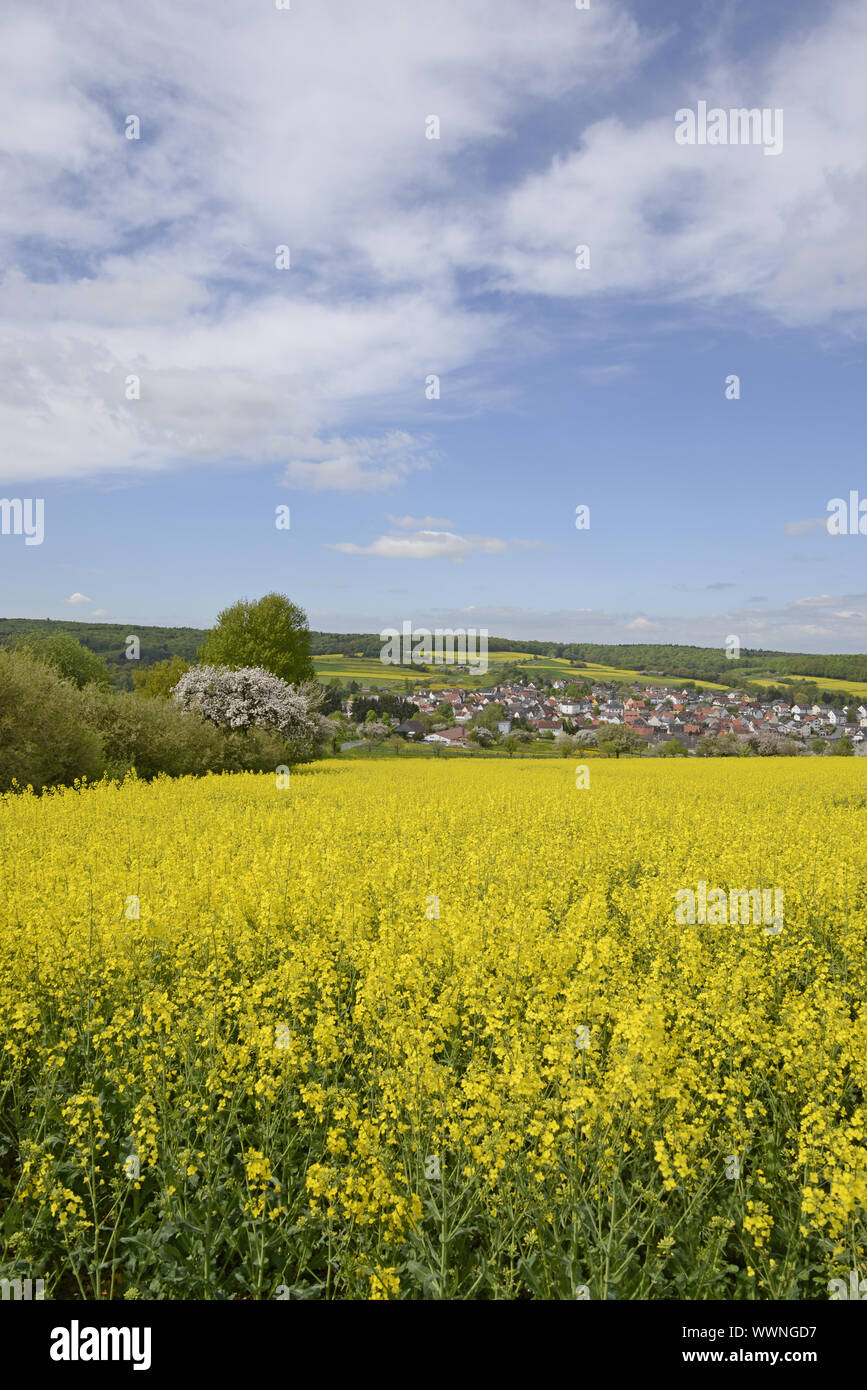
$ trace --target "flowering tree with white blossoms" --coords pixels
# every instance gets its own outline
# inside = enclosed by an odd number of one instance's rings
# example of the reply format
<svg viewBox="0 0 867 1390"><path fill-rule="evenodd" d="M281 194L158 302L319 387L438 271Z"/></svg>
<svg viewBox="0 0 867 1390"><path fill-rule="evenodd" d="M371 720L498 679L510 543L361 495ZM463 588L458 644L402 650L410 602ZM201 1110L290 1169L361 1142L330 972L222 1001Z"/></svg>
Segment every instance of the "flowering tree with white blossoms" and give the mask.
<svg viewBox="0 0 867 1390"><path fill-rule="evenodd" d="M330 723L319 714L323 691L314 681L294 686L261 667L247 667L234 670L223 666L200 665L192 668L180 677L171 694L183 710L195 711L221 728L240 731L256 727L270 728L287 741L299 756L309 756L331 732Z"/></svg>

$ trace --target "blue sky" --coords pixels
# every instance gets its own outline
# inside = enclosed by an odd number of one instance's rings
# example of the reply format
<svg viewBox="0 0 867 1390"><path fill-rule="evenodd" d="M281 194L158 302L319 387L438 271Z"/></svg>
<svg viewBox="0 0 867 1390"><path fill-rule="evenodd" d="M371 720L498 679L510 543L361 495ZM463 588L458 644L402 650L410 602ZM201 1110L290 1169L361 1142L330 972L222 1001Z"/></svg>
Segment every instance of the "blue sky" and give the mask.
<svg viewBox="0 0 867 1390"><path fill-rule="evenodd" d="M207 626L225 604L277 588L305 607L313 628L373 631L390 624L475 625L512 638L675 642L836 651L863 651L867 634L866 536L829 536L824 523L830 498L867 491L862 403L867 295L866 9L852 3L596 3L579 12L565 0L444 0L432 7L381 0L293 0L289 11L219 1L179 7L157 0L141 14L95 0L73 19L59 2L34 8L11 0L0 23L0 250L0 496L45 498L45 542L0 535L0 615ZM674 141L675 111L698 104L783 111L783 150L772 159L757 145L684 146ZM590 529L574 529L575 505L590 506ZM590 246L590 269L575 268L576 245ZM290 530L274 527L279 504L291 507ZM728 375L740 377L740 400L725 399ZM290 246L290 269L274 266L277 246ZM425 398L428 375L440 376L440 399ZM424 138L429 115L440 119L440 139ZM129 375L140 378L140 400L125 397ZM140 118L140 139L125 138L129 115Z"/></svg>

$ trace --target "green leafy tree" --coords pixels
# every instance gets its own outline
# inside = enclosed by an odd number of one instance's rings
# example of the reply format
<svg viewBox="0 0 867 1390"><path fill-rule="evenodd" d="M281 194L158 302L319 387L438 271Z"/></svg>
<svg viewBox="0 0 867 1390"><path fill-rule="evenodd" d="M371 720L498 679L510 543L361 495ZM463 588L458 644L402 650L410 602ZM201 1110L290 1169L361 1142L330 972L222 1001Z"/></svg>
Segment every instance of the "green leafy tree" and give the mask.
<svg viewBox="0 0 867 1390"><path fill-rule="evenodd" d="M748 742L740 743L734 734L711 735L700 739L696 751L699 756L710 757L745 756L748 748L752 748L764 755L777 755L780 751L778 740L771 738L767 739L768 747L757 747L757 739L751 738Z"/></svg>
<svg viewBox="0 0 867 1390"><path fill-rule="evenodd" d="M656 756L667 758L682 756L687 756L687 750L678 739L674 738L658 745L656 752Z"/></svg>
<svg viewBox="0 0 867 1390"><path fill-rule="evenodd" d="M215 627L207 634L200 656L205 664L232 668L261 667L295 686L316 678L310 651L310 635L304 611L283 595L271 593L254 602L242 600L219 612Z"/></svg>
<svg viewBox="0 0 867 1390"><path fill-rule="evenodd" d="M505 706L499 702L492 702L484 707L475 717L474 721L479 727L483 727L493 732L497 731L498 723L506 719Z"/></svg>
<svg viewBox="0 0 867 1390"><path fill-rule="evenodd" d="M33 657L52 666L61 679L67 681L81 689L90 684L105 687L109 685L110 673L105 660L90 650L69 633L58 631L47 635L33 634L26 636L19 643L17 647Z"/></svg>
<svg viewBox="0 0 867 1390"><path fill-rule="evenodd" d="M190 669L190 664L177 655L168 660L160 661L151 666L133 672L133 680L136 692L146 698L169 698L173 689L180 677Z"/></svg>
<svg viewBox="0 0 867 1390"><path fill-rule="evenodd" d="M341 711L343 698L342 694L342 690L339 682L334 682L327 684L324 688L325 691L321 708L321 712L324 717Z"/></svg>
<svg viewBox="0 0 867 1390"><path fill-rule="evenodd" d="M609 725L604 733L600 733L598 739L598 750L608 756L613 756L617 758L623 754L635 754L643 745L642 740L635 732L621 725Z"/></svg>

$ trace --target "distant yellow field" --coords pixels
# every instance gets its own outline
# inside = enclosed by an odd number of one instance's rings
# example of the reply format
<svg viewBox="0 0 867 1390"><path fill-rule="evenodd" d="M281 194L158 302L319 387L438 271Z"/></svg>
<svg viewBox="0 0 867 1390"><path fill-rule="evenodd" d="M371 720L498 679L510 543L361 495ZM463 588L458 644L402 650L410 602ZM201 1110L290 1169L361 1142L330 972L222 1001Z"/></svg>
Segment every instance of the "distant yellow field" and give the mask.
<svg viewBox="0 0 867 1390"><path fill-rule="evenodd" d="M443 689L459 684L466 688L474 688L495 682L497 678L496 667L508 664L520 664L525 666L528 672L546 676L578 674L566 661L553 658L544 658L535 662L531 654L499 651L489 651L488 656L489 670L484 676L466 671L452 673L434 672L420 673L415 667L387 665L372 657L350 657L340 654L315 656L314 665L318 676L324 680L337 678L345 682L355 680L361 685L403 685L407 682L433 689Z"/></svg>
<svg viewBox="0 0 867 1390"><path fill-rule="evenodd" d="M677 685L675 678L643 676L635 670L590 663L583 667L574 667L566 658L534 657L531 653L491 650L488 654L489 670L484 676L465 672L447 674L419 673L415 668L390 666L370 657L348 657L342 654L315 656L314 663L317 674L322 680L337 679L346 682L354 680L361 685L403 685L407 681L433 689L443 689L458 684L467 689L497 683L496 667L506 665L520 665L529 677L560 678L571 680L589 680L593 682L644 680L661 684ZM709 681L701 683L708 689L726 689L724 685Z"/></svg>
<svg viewBox="0 0 867 1390"><path fill-rule="evenodd" d="M634 670L589 663L584 669L576 672L576 678L583 677L594 681L615 680L619 681L636 680L650 685L654 684L674 686L681 684L676 678L644 674ZM704 689L713 689L720 690L732 688L712 681L693 682Z"/></svg>
<svg viewBox="0 0 867 1390"><path fill-rule="evenodd" d="M862 682L855 680L842 680L833 678L792 674L786 677L775 677L749 678L753 683L766 686L777 685L783 680L794 681L804 681L816 686L820 690L842 690L859 698L867 696L867 682Z"/></svg>

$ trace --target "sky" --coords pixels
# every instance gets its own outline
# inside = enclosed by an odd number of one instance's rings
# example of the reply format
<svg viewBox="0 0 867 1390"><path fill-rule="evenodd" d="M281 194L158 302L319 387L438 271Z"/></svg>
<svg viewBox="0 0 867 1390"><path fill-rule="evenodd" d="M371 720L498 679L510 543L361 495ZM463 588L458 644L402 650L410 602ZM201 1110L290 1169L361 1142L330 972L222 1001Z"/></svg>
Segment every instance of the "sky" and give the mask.
<svg viewBox="0 0 867 1390"><path fill-rule="evenodd" d="M0 498L44 501L44 540L30 546L10 521L0 539L0 615L208 627L228 603L278 590L303 607L314 630L371 632L395 625L474 627L517 639L741 645L797 651L859 652L867 647L867 534L828 534L829 502L867 494L864 417L867 316L867 4L816 0L592 0L581 10L569 0L298 0L153 0L146 6L6 0L0 20ZM702 102L711 110L757 109L777 123L739 143L685 143L677 134ZM589 526L576 528L576 507L589 508Z"/></svg>

